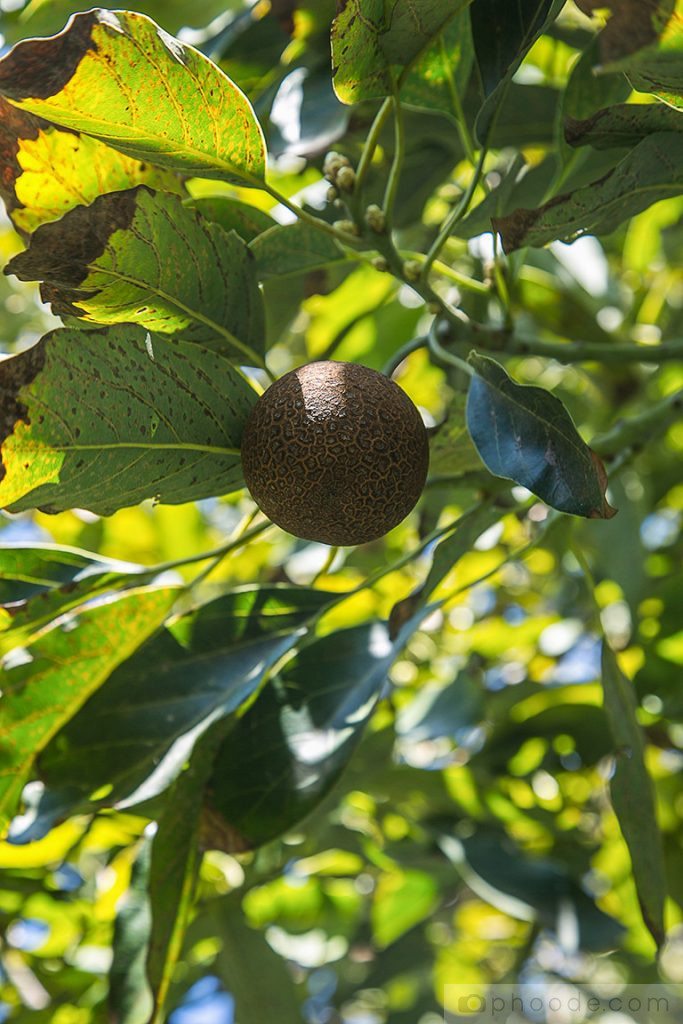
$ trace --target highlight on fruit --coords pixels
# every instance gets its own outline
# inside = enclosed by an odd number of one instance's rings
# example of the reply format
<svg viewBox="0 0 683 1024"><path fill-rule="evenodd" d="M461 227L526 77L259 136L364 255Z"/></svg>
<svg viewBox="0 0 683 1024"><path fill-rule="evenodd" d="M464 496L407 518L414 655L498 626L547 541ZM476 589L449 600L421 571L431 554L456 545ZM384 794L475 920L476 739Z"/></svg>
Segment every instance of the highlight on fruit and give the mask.
<svg viewBox="0 0 683 1024"><path fill-rule="evenodd" d="M255 405L245 425L241 448L244 477L253 499L273 522L296 537L337 546L357 545L377 539L399 524L415 506L425 484L429 457L427 432L416 406L399 386L381 373L361 365L335 361L319 361L300 366L272 384Z"/></svg>

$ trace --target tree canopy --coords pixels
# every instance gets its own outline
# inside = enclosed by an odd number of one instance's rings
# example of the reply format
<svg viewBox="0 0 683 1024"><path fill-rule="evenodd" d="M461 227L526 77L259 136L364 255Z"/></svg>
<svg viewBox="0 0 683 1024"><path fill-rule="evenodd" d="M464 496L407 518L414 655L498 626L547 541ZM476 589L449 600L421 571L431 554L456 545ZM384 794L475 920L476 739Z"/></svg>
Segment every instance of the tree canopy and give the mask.
<svg viewBox="0 0 683 1024"><path fill-rule="evenodd" d="M681 587L683 484L683 0L384 0L168 0L115 11L33 0L0 4L0 253L0 836L0 1021L70 1024L262 1024L425 1024L477 1015L465 996L525 980L599 995L607 984L656 984L669 994L683 979L683 767ZM417 507L381 540L336 549L293 537L268 521L245 488L239 449L246 419L268 384L306 362L331 359L362 364L392 377L418 407L429 432L430 470Z"/></svg>

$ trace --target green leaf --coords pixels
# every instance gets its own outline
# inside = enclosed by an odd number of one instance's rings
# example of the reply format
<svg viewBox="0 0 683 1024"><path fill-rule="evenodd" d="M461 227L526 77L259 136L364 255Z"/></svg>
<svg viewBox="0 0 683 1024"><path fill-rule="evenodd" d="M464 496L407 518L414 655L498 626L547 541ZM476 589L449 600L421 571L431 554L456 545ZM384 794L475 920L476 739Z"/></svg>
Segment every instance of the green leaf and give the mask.
<svg viewBox="0 0 683 1024"><path fill-rule="evenodd" d="M634 88L642 92L652 93L673 106L683 110L683 4L678 0L651 0L646 4L635 4L622 0L612 0L613 13L599 38L602 59L606 71L618 70L625 72Z"/></svg>
<svg viewBox="0 0 683 1024"><path fill-rule="evenodd" d="M423 52L404 77L401 89L401 100L405 103L416 107L442 111L457 120L462 118L462 105L460 97L465 93L472 67L473 57L469 12L464 6L455 17Z"/></svg>
<svg viewBox="0 0 683 1024"><path fill-rule="evenodd" d="M633 686L621 670L614 654L604 641L602 647L602 676L605 710L615 746L615 770L610 782L610 790L613 806L631 857L634 878L643 919L658 947L664 942L664 904L667 890L660 830L657 823L654 788L644 760L644 738L636 716L636 702Z"/></svg>
<svg viewBox="0 0 683 1024"><path fill-rule="evenodd" d="M380 949L385 949L413 927L432 913L438 901L439 889L435 880L427 872L414 870L402 871L383 872L379 878L373 896L371 910L371 922L374 941Z"/></svg>
<svg viewBox="0 0 683 1024"><path fill-rule="evenodd" d="M249 101L229 78L201 53L168 35L146 16L131 12L97 9L74 16L59 36L21 41L0 62L0 93L19 107L51 122L91 136L139 160L152 163L180 173L260 185L265 173L264 138Z"/></svg>
<svg viewBox="0 0 683 1024"><path fill-rule="evenodd" d="M19 234L29 234L42 224L59 218L75 206L92 202L100 193L118 191L142 184L171 191L181 191L180 181L171 173L133 159L87 136L63 130L19 109L0 97L0 194Z"/></svg>
<svg viewBox="0 0 683 1024"><path fill-rule="evenodd" d="M15 647L24 645L30 636L54 619L82 603L119 586L138 585L148 582L151 574L143 572L143 567L99 558L78 550L47 545L39 547L18 544L0 548L0 604L4 606L0 610L0 656Z"/></svg>
<svg viewBox="0 0 683 1024"><path fill-rule="evenodd" d="M588 118L582 119L566 118L564 132L566 142L573 147L589 145L597 149L635 146L646 136L660 132L683 132L683 116L671 108L659 103L652 104L620 104L601 109Z"/></svg>
<svg viewBox="0 0 683 1024"><path fill-rule="evenodd" d="M271 948L263 932L250 927L246 922L238 899L233 895L212 904L210 911L211 934L219 938L221 946L213 967L225 986L235 998L237 1020L242 1024L261 1024L265 1021L275 1021L279 1024L302 1024L302 1010L299 1006L292 977L284 960Z"/></svg>
<svg viewBox="0 0 683 1024"><path fill-rule="evenodd" d="M300 626L331 600L325 591L272 585L247 587L226 593L175 621L125 661L45 751L40 764L42 777L51 791L64 794L65 803L74 807L106 785L106 805L151 798L171 783L201 737L213 723L232 713L253 694L270 668L300 639ZM142 786L143 795L131 796Z"/></svg>
<svg viewBox="0 0 683 1024"><path fill-rule="evenodd" d="M517 0L516 4L505 0L474 0L470 9L473 41L476 58L486 99L477 117L475 131L482 144L486 142L496 116L496 112L514 73L535 41L554 20L564 4L566 0Z"/></svg>
<svg viewBox="0 0 683 1024"><path fill-rule="evenodd" d="M483 503L478 507L467 512L458 519L453 528L435 547L431 566L424 583L394 605L390 614L390 628L392 634L396 634L402 624L412 617L419 608L423 606L433 592L460 559L472 549L477 538L501 518L501 511L490 507L487 503Z"/></svg>
<svg viewBox="0 0 683 1024"><path fill-rule="evenodd" d="M607 479L601 462L580 437L567 411L558 399L542 388L517 385L494 359L472 353L469 360L475 371L468 394L467 411L468 428L479 453L489 470L498 476L510 479L527 488L552 507L562 511L591 518L610 518L615 512L605 498Z"/></svg>
<svg viewBox="0 0 683 1024"><path fill-rule="evenodd" d="M681 194L683 190L683 134L663 131L646 137L610 171L602 178L573 192L557 196L535 209L518 209L508 216L493 219L493 228L502 235L504 251L510 252L524 245L540 246L557 239L569 241L588 233L594 234L612 231L623 221L660 200Z"/></svg>
<svg viewBox="0 0 683 1024"><path fill-rule="evenodd" d="M423 609L404 626L392 643L384 623L376 622L332 633L305 646L269 682L249 710L240 718L220 749L207 791L207 816L213 830L215 844L234 850L255 847L279 835L306 816L326 795L345 767L375 706L390 665L429 610Z"/></svg>
<svg viewBox="0 0 683 1024"><path fill-rule="evenodd" d="M16 808L35 759L55 734L64 726L118 665L143 643L161 624L179 594L173 587L134 590L118 600L102 601L60 621L37 639L13 662L6 658L3 664L3 711L0 729L0 833Z"/></svg>
<svg viewBox="0 0 683 1024"><path fill-rule="evenodd" d="M419 55L431 45L452 19L468 6L471 0L388 0L345 0L339 6L332 28L333 82L336 94L343 103L350 103L390 95ZM427 57L426 71L430 63Z"/></svg>
<svg viewBox="0 0 683 1024"><path fill-rule="evenodd" d="M185 205L197 211L204 220L217 224L227 232L235 231L246 243L250 242L258 235L275 226L275 222L269 214L259 208L227 196L202 196L185 200Z"/></svg>
<svg viewBox="0 0 683 1024"><path fill-rule="evenodd" d="M223 356L176 340L161 341L128 324L103 331L58 330L49 334L33 348L0 363L0 452L4 469L0 485L0 504L14 511L37 507L54 512L78 506L103 515L152 497L173 505L242 487L239 446L243 425L257 395Z"/></svg>
<svg viewBox="0 0 683 1024"><path fill-rule="evenodd" d="M304 223L295 223L289 225L275 226L259 235L251 242L249 247L256 260L256 272L259 278L295 276L304 272L337 263L346 261L347 257L333 239Z"/></svg>
<svg viewBox="0 0 683 1024"><path fill-rule="evenodd" d="M165 1019L164 1008L174 969L180 958L184 936L193 906L195 886L201 861L200 825L203 790L211 769L216 749L225 730L225 723L217 722L197 743L187 766L174 781L166 797L153 840L148 885L151 924L147 949L147 978L152 991L154 1008L149 1024L161 1024Z"/></svg>
<svg viewBox="0 0 683 1024"><path fill-rule="evenodd" d="M151 859L151 837L146 836L142 841L131 869L130 883L118 908L114 924L113 946L113 958L109 973L109 987L108 1000L111 1017L118 1024L148 1024L152 1007L152 998L145 971L145 962L151 926L150 902L147 890L149 879Z"/></svg>
<svg viewBox="0 0 683 1024"><path fill-rule="evenodd" d="M174 195L141 187L100 196L89 206L78 206L57 222L41 226L32 237L28 248L13 258L5 270L24 280L43 280L41 293L57 315L78 317L98 324L136 323L163 336L182 335L183 340L226 352L233 358L254 365L263 365L264 335L264 313L251 256L242 239L203 218Z"/></svg>

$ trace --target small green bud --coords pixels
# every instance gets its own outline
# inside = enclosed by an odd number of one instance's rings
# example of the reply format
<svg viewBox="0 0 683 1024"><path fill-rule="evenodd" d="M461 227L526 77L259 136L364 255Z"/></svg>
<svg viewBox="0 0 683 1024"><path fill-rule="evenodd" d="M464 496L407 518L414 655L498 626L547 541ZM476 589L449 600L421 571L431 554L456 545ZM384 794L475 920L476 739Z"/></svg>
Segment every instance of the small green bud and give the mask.
<svg viewBox="0 0 683 1024"><path fill-rule="evenodd" d="M372 266L377 270L381 272L387 272L389 269L389 265L386 259L382 256L376 256L371 261Z"/></svg>
<svg viewBox="0 0 683 1024"><path fill-rule="evenodd" d="M323 165L323 173L325 177L335 184L338 172L343 167L350 167L350 162L347 157L334 151L329 151L325 157Z"/></svg>
<svg viewBox="0 0 683 1024"><path fill-rule="evenodd" d="M355 185L356 177L355 172L352 167L344 165L340 167L336 174L335 183L341 190L348 191L352 191Z"/></svg>
<svg viewBox="0 0 683 1024"><path fill-rule="evenodd" d="M418 281L421 275L422 267L421 263L415 260L408 260L403 265L403 271L405 278L409 281Z"/></svg>
<svg viewBox="0 0 683 1024"><path fill-rule="evenodd" d="M365 211L365 222L370 229L376 233L383 233L386 229L386 217L384 211L376 204L370 204Z"/></svg>
<svg viewBox="0 0 683 1024"><path fill-rule="evenodd" d="M334 222L333 227L338 231L348 234L357 235L358 231L357 226L350 220L340 220Z"/></svg>
<svg viewBox="0 0 683 1024"><path fill-rule="evenodd" d="M330 186L327 191L326 195L327 201L331 203L338 198L338 190L334 186Z"/></svg>

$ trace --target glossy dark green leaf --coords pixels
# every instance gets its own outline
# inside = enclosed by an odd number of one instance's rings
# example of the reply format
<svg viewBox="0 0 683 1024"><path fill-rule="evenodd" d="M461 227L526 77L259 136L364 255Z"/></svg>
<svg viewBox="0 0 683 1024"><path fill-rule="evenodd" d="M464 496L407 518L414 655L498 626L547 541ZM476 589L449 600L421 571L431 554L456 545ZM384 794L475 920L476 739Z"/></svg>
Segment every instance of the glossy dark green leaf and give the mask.
<svg viewBox="0 0 683 1024"><path fill-rule="evenodd" d="M43 225L34 234L27 249L12 259L5 270L24 280L42 281L41 294L59 316L74 316L96 324L136 323L164 337L181 335L183 340L219 350L244 363L261 366L264 341L264 312L249 251L241 237L205 220L177 196L140 187L100 196L90 205L75 207L59 221Z"/></svg>
<svg viewBox="0 0 683 1024"><path fill-rule="evenodd" d="M646 136L660 132L683 132L683 118L680 113L665 105L658 103L650 104L619 104L598 110L590 117L583 119L566 118L564 130L565 140L572 146L582 146L589 145L597 149L630 146L635 146Z"/></svg>
<svg viewBox="0 0 683 1024"><path fill-rule="evenodd" d="M116 914L112 946L113 958L109 973L109 990L108 999L111 1018L118 1024L148 1024L152 1007L152 998L145 970L145 962L151 927L151 915L149 898L147 889L151 862L151 837L145 837L139 847L132 867L129 886L123 897Z"/></svg>
<svg viewBox="0 0 683 1024"><path fill-rule="evenodd" d="M380 0L345 0L339 7L332 29L333 80L335 91L342 102L351 103L389 95L421 54L428 49L451 20L469 5L472 0L389 0L388 4Z"/></svg>
<svg viewBox="0 0 683 1024"><path fill-rule="evenodd" d="M20 41L0 62L0 94L30 113L95 138L139 160L156 164L177 172L259 185L265 173L265 150L262 132L248 100L221 70L199 52L164 33L152 20L138 13L97 9L73 16L63 33L46 39Z"/></svg>
<svg viewBox="0 0 683 1024"><path fill-rule="evenodd" d="M615 747L615 769L609 785L612 802L631 857L634 878L643 919L658 947L664 942L664 906L667 890L663 858L661 833L657 822L654 788L644 760L644 738L636 716L636 699L632 684L622 671L612 650L603 641L602 654L602 676L604 699L604 707Z"/></svg>
<svg viewBox="0 0 683 1024"><path fill-rule="evenodd" d="M475 129L479 139L482 143L487 139L499 105L510 80L526 54L545 27L553 22L566 0L475 0L470 9L473 41L476 59L486 99L478 115Z"/></svg>
<svg viewBox="0 0 683 1024"><path fill-rule="evenodd" d="M412 742L419 742L445 737L457 739L460 734L481 722L484 712L484 693L481 681L471 669L464 669L456 674L455 678L444 686L428 684L419 691L413 700L402 706L397 717L396 728L399 736Z"/></svg>
<svg viewBox="0 0 683 1024"><path fill-rule="evenodd" d="M302 222L289 225L280 225L273 227L254 238L249 247L256 261L256 274L261 279L272 277L287 277L345 261L347 257L334 240L329 236Z"/></svg>
<svg viewBox="0 0 683 1024"><path fill-rule="evenodd" d="M347 763L376 704L391 663L428 612L423 609L403 626L393 643L384 624L376 622L330 634L306 646L274 676L228 736L218 754L213 775L207 788L208 804L207 815L214 830L216 845L237 849L258 846L279 835L305 817L326 795Z"/></svg>
<svg viewBox="0 0 683 1024"><path fill-rule="evenodd" d="M166 788L176 777L193 748L212 723L228 716L253 694L272 665L298 642L301 625L330 601L330 595L323 591L281 586L251 586L224 594L181 617L142 647L116 671L102 688L57 737L41 759L41 774L50 790L64 793L67 805L76 806L102 787L107 787L105 804L146 799Z"/></svg>
<svg viewBox="0 0 683 1024"><path fill-rule="evenodd" d="M495 360L472 353L469 360L475 371L468 394L467 411L468 428L479 453L490 471L498 476L510 479L527 488L552 507L576 515L592 518L610 518L615 512L604 497L608 479L601 462L580 437L567 411L558 399L542 388L517 385Z"/></svg>
<svg viewBox="0 0 683 1024"><path fill-rule="evenodd" d="M668 131L647 136L609 172L600 179L575 191L557 196L535 209L518 209L510 215L493 219L493 227L501 234L505 251L510 252L524 245L541 246L556 239L570 241L584 234L606 233L613 230L623 221L660 200L679 195L683 189L683 134Z"/></svg>
<svg viewBox="0 0 683 1024"><path fill-rule="evenodd" d="M10 654L3 662L3 710L0 728L0 832L15 810L35 759L62 727L67 723L121 662L131 654L160 626L178 596L176 588L155 588L130 592L122 598L91 605L64 619L39 637L16 658Z"/></svg>
<svg viewBox="0 0 683 1024"><path fill-rule="evenodd" d="M242 487L239 447L243 425L257 394L224 356L174 339L154 339L140 327L124 324L105 331L58 330L47 335L36 346L0 364L0 391L3 415L0 419L0 450L5 472L0 485L0 504L14 511L37 507L54 512L78 506L106 516L120 508L153 497L168 503L180 503Z"/></svg>

